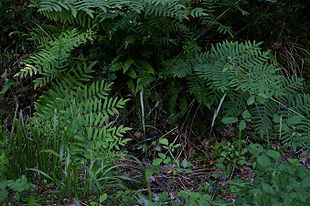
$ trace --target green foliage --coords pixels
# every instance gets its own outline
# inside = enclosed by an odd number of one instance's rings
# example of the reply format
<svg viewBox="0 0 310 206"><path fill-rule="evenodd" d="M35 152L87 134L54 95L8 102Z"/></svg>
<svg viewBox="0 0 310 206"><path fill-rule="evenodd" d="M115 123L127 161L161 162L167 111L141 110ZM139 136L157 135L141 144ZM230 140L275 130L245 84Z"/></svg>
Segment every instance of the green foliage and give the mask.
<svg viewBox="0 0 310 206"><path fill-rule="evenodd" d="M70 88L70 85L64 83L56 86L55 89L50 91L37 102L35 106L37 111L34 115L32 122L35 127L43 128L42 132L48 134L53 132L54 128L58 126L62 127L64 134L69 138L68 141L73 141L79 149L81 151L85 151L86 148L91 149L93 152L88 153L95 155L94 151L111 150L120 150L119 146L124 146L129 139L123 139L123 134L130 129L122 126L115 127L112 119L111 118L119 113L119 109L123 108L127 100L109 97L108 95L111 88L111 84L102 81L78 87Z"/></svg>
<svg viewBox="0 0 310 206"><path fill-rule="evenodd" d="M213 174L214 177L217 177L224 176L224 178L228 178L232 176L236 167L238 166L242 166L246 164L246 149L242 148L242 142L238 141L234 141L233 143L225 142L223 142L219 143L214 146L215 157L217 162L216 167L222 170L222 174L216 173Z"/></svg>
<svg viewBox="0 0 310 206"><path fill-rule="evenodd" d="M1 192L0 199L0 203L4 203L6 201L11 201L13 198L17 203L23 200L23 198L28 197L23 193L32 191L34 189L34 185L29 182L25 176L22 176L22 177L15 180L6 180L0 181L0 194ZM24 199L24 201L26 200L28 199Z"/></svg>
<svg viewBox="0 0 310 206"><path fill-rule="evenodd" d="M280 153L274 150L265 151L261 145L251 144L248 148L249 152L254 156L254 166L256 168L256 175L253 181L249 182L238 180L231 181L231 188L238 196L236 203L242 205L246 204L263 205L305 205L309 201L310 187L309 180L310 171L301 164L295 159L288 159L287 162L280 162L281 157Z"/></svg>
<svg viewBox="0 0 310 206"><path fill-rule="evenodd" d="M223 104L224 112L228 115L222 119L223 123L228 124L239 122L239 130L240 132L246 129L247 124L254 124L257 134L261 136L269 135L275 137L280 131L280 137L295 148L304 144L308 144L306 139L309 135L309 131L307 99L307 95L298 94L303 84L301 80L295 76L291 78L287 78L281 75L277 74L278 69L269 62L269 54L260 50L259 44L247 42L243 43L229 42L224 42L214 46L207 52L200 55L192 60L193 68L197 75L195 78L200 78L209 83L209 88L219 92L227 94L228 98ZM199 100L205 99L198 88L197 91L190 87L191 92L199 96ZM274 113L282 117L281 122L278 117L275 123L273 120ZM294 141L296 135L299 135L298 139L305 139L305 141ZM214 92L209 94L216 98L217 94ZM210 101L206 100L205 105L210 105ZM236 105L237 100L237 108L230 105ZM245 98L248 98L243 101L239 101ZM283 132L287 135L282 136ZM278 129L272 130L273 127ZM302 112L299 108L303 108ZM286 118L290 118L288 122Z"/></svg>
<svg viewBox="0 0 310 206"><path fill-rule="evenodd" d="M15 178L26 173L32 178L39 177L52 184L42 186L51 189L56 189L58 194L63 197L67 195L78 198L84 197L92 193L101 194L108 189L113 189L123 186L117 183L126 177L113 175L115 167L111 163L124 155L122 149L130 139L122 137L130 128L117 124L117 117L127 101L121 98L111 97L110 93L112 84L102 79L94 80L94 63L87 67L87 61L77 49L81 45L93 39L94 33L90 31L84 33L72 28L62 33L57 37L40 38L40 33L38 39L40 51L23 61L25 67L15 76L24 77L37 77L34 81L35 88L44 86L49 89L34 103L35 113L25 122L21 115L21 124L16 120L12 130L4 135L6 142L5 154L8 159L8 166L12 171L11 175L6 170L7 177L11 176ZM80 54L78 58L74 58L73 50ZM22 151L17 157L16 151Z"/></svg>
<svg viewBox="0 0 310 206"><path fill-rule="evenodd" d="M212 47L211 50L204 54L202 54L194 68L199 77L211 81L214 88L224 93L232 90L236 90L248 93L252 95L261 96L265 98L273 96L281 96L287 94L284 87L284 77L276 74L277 70L274 66L268 63L269 56L267 52L262 52L257 43L245 42L246 43L228 42L224 42ZM294 84L296 90L299 89L298 79L292 79L291 81L297 82Z"/></svg>
<svg viewBox="0 0 310 206"><path fill-rule="evenodd" d="M31 76L35 74L42 75L34 80L36 87L49 83L53 81L52 88L35 103L36 112L31 120L31 124L35 127L43 134L48 136L54 133L56 128L60 128L62 134L58 134L68 143L73 142L72 147L75 147L79 151L91 150L85 155L92 160L95 156L94 150L99 152L117 149L125 144L129 139L122 139L123 135L129 128L121 126L115 127L111 118L119 113L119 109L124 107L126 100L108 97L112 85L104 81L99 81L89 84L92 78L93 69L92 68L94 64L90 66L80 66L79 62L70 61L71 51L80 45L92 39L93 33L90 31L85 33L81 33L74 29L63 33L57 38L40 51L23 62L27 65L17 75L21 77Z"/></svg>
<svg viewBox="0 0 310 206"><path fill-rule="evenodd" d="M74 29L73 30L67 31L63 33L55 40L49 43L46 47L23 62L25 66L24 68L20 70L17 76L24 77L32 76L37 74L40 75L34 82L35 87L39 87L50 82L60 76L66 72L66 68L65 68L68 64L68 58L70 57L72 50L80 45L85 43L89 40L92 40L93 33L90 31L85 33L81 33Z"/></svg>
<svg viewBox="0 0 310 206"><path fill-rule="evenodd" d="M139 204L145 206L151 206L170 205L174 206L181 205L186 205L197 206L206 205L206 206L217 205L222 206L233 205L223 200L214 198L210 195L202 192L196 192L188 190L180 190L176 195L172 196L170 195L166 192L162 192L157 194L153 194L151 198L149 198L146 196L141 194L130 191L122 192L119 196L120 200L121 198L123 199L123 203L119 203L117 204L122 206L129 202L135 205L136 201L132 199L132 195L137 195L138 201Z"/></svg>
<svg viewBox="0 0 310 206"><path fill-rule="evenodd" d="M230 182L232 193L238 194L237 204L267 205L271 204L307 204L309 191L308 171L294 160L281 162L281 155L275 150L265 150L259 145L251 145L245 149L243 138L253 142L258 139L270 145L275 141L293 149L309 150L310 124L310 96L304 93L304 80L298 77L308 74L303 69L303 58L307 53L307 19L305 13L308 3L294 1L251 1L229 0L220 1L208 0L199 1L183 0L111 0L107 1L85 0L32 0L30 4L4 0L0 2L0 28L5 34L0 36L1 66L1 97L9 98L16 107L14 118L4 117L6 127L2 129L0 150L1 176L0 188L6 199L17 199L9 203L18 203L27 191L33 193L29 180L45 190L56 191L53 195L60 199L73 199L78 205L81 198L89 200L90 205L115 203L115 205L141 204L146 205L227 205L231 204L217 198L212 188L202 192L197 188L186 188L187 184L171 193L153 191L151 180L153 174L163 172L161 167L170 166L169 173L174 181L178 172L189 174L194 171L188 159L200 149L208 156L205 148L219 137L225 138L226 129L234 135L239 130L239 139L231 143L223 141L214 145L216 167L222 172L212 172L211 179L230 181L241 167L251 165L246 160L247 150L252 154L254 181L239 181ZM119 169L116 161L128 152L123 149L131 138L124 137L129 128L120 125L120 112L128 101L114 96L110 80L114 80L117 96L136 97L136 108L130 103L126 120L140 132L141 127L134 119L142 120L143 137L149 137L128 148L135 153L142 148L146 161L151 166L145 169L143 163L139 163L142 172L133 171L135 177L143 176L137 185L132 181L128 184L134 188L127 190L122 181L131 179L114 172ZM158 138L156 134L150 134L146 127L167 130L167 123L178 129L170 131L177 137L171 142L169 131ZM19 86L32 84L30 102L22 100L28 93L16 94L14 90ZM14 79L11 68L19 69ZM266 53L261 47L272 49ZM50 202L41 202L38 204L53 204ZM140 119L134 113L141 113ZM55 204L66 204L59 201Z"/></svg>
<svg viewBox="0 0 310 206"><path fill-rule="evenodd" d="M65 128L58 125L54 126L52 131L49 131L48 125L45 125L46 129L37 125L32 125L34 120L30 119L28 125L24 125L17 120L13 130L4 134L5 146L4 152L5 156L2 162L2 171L3 195L5 191L16 192L21 196L25 184L21 182L15 185L14 181L24 174L31 182L35 182L37 186L43 187L47 190L56 190L56 195L60 198L67 195L82 198L92 194L100 194L107 190L121 188L122 186L121 181L128 179L124 176L113 175L116 167L111 164L111 160L116 158L117 152L112 153L107 149L101 149L101 145L93 145L90 139L88 144L82 144L66 134ZM10 186L13 182L17 189L13 191ZM47 204L44 199L40 204ZM11 195L8 200L13 200ZM25 199L20 201L26 201Z"/></svg>
<svg viewBox="0 0 310 206"><path fill-rule="evenodd" d="M92 0L88 0L83 2L77 1L61 1L47 0L43 1L33 1L32 6L38 7L38 10L44 15L53 20L63 23L69 23L74 24L76 23L85 27L88 26L96 26L108 20L112 20L117 19L118 24L108 26L113 30L125 29L132 25L137 23L138 16L142 15L146 18L150 17L164 17L176 19L180 21L188 18L191 13L187 11L185 6L178 0L169 1L165 0L159 1L149 0L145 1L133 0L119 1L121 0L109 1L102 1L100 2ZM202 15L201 11L195 10L191 15L198 16ZM123 19L118 18L123 16ZM125 19L128 20L126 23Z"/></svg>
<svg viewBox="0 0 310 206"><path fill-rule="evenodd" d="M309 119L310 111L309 113L310 103L310 98L309 94L299 94L291 97L285 101L288 103L284 107L281 112L273 116L273 121L276 123L277 127L276 127L279 133L279 138L286 144L292 145L292 146L295 151L297 147L304 146L308 149L309 143L310 131L309 127L310 123Z"/></svg>
<svg viewBox="0 0 310 206"><path fill-rule="evenodd" d="M177 149L181 146L180 144L176 144L173 142L169 143L169 140L166 138L163 138L159 139L159 145L156 146L156 150L158 150L158 157L154 159L152 164L155 166L157 166L161 164L161 163L166 164L172 163L175 159L174 154L176 149Z"/></svg>

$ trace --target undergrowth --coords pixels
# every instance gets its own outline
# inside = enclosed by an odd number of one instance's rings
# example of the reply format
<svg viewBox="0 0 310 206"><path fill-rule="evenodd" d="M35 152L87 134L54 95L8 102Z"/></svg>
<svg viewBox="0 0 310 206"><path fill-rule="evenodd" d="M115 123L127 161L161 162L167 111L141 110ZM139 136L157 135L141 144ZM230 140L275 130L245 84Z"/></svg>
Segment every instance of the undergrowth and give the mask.
<svg viewBox="0 0 310 206"><path fill-rule="evenodd" d="M307 205L310 197L309 162L308 158L310 133L309 54L307 11L309 1L251 1L229 0L222 1L204 0L200 1L180 0L124 0L98 1L33 0L22 3L18 1L1 1L0 6L0 28L2 32L0 41L1 87L0 117L1 121L0 160L0 203L6 205L196 205Z"/></svg>

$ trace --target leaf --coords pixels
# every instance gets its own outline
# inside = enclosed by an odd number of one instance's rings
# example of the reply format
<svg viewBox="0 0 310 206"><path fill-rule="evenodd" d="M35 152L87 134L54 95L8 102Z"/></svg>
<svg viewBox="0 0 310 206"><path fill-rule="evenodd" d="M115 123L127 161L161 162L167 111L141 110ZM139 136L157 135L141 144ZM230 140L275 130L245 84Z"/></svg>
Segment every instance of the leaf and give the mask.
<svg viewBox="0 0 310 206"><path fill-rule="evenodd" d="M168 139L164 138L163 138L159 140L160 144L168 146L166 145L169 145L169 143Z"/></svg>
<svg viewBox="0 0 310 206"><path fill-rule="evenodd" d="M133 59L129 57L124 63L122 66L123 70L123 73L127 73L125 72L128 71L128 70L133 63L134 63Z"/></svg>
<svg viewBox="0 0 310 206"><path fill-rule="evenodd" d="M126 74L130 77L134 79L138 76L137 75L134 69L129 69Z"/></svg>
<svg viewBox="0 0 310 206"><path fill-rule="evenodd" d="M161 164L163 160L160 158L155 158L152 163L154 166L157 166Z"/></svg>
<svg viewBox="0 0 310 206"><path fill-rule="evenodd" d="M0 97L4 96L7 92L8 91L12 88L11 87L16 85L16 82L10 81L11 80L7 81L3 84L5 85L2 85L2 90L0 92Z"/></svg>
<svg viewBox="0 0 310 206"><path fill-rule="evenodd" d="M271 163L270 160L267 155L264 154L257 157L257 163L262 166L264 167L268 167Z"/></svg>
<svg viewBox="0 0 310 206"><path fill-rule="evenodd" d="M158 153L158 156L163 159L166 158L166 155L162 153Z"/></svg>
<svg viewBox="0 0 310 206"><path fill-rule="evenodd" d="M184 168L187 168L192 166L192 164L185 159L181 162L181 166Z"/></svg>
<svg viewBox="0 0 310 206"><path fill-rule="evenodd" d="M182 145L181 144L177 144L173 145L172 143L172 147L174 148L178 148Z"/></svg>
<svg viewBox="0 0 310 206"><path fill-rule="evenodd" d="M309 143L310 141L310 136L305 136L301 138L302 140L301 141L305 143Z"/></svg>
<svg viewBox="0 0 310 206"><path fill-rule="evenodd" d="M145 61L139 61L139 64L142 69L144 73L149 74L155 75L155 73L154 69L150 64Z"/></svg>
<svg viewBox="0 0 310 206"><path fill-rule="evenodd" d="M266 100L265 98L261 96L257 96L256 98L256 102L259 104L264 104Z"/></svg>
<svg viewBox="0 0 310 206"><path fill-rule="evenodd" d="M269 185L265 183L262 183L262 190L265 191L265 192L270 194L274 194L273 188Z"/></svg>
<svg viewBox="0 0 310 206"><path fill-rule="evenodd" d="M249 106L253 104L255 102L255 98L256 97L252 96L248 98L247 101L247 105L249 105Z"/></svg>
<svg viewBox="0 0 310 206"><path fill-rule="evenodd" d="M277 161L281 159L281 157L280 153L274 150L269 150L265 153L274 160Z"/></svg>
<svg viewBox="0 0 310 206"><path fill-rule="evenodd" d="M99 199L100 203L101 203L107 200L108 196L107 193L103 193L105 194L100 195Z"/></svg>
<svg viewBox="0 0 310 206"><path fill-rule="evenodd" d="M9 180L11 181L7 183L9 184L7 184L10 189L16 192L21 192L29 190L32 188L31 183L28 182L25 176L22 176L22 177L14 181L15 180Z"/></svg>
<svg viewBox="0 0 310 206"><path fill-rule="evenodd" d="M242 113L242 117L246 120L246 119L250 119L252 116L248 110L246 110Z"/></svg>
<svg viewBox="0 0 310 206"><path fill-rule="evenodd" d="M227 125L230 124L235 123L239 120L235 117L224 117L222 120L223 123Z"/></svg>
<svg viewBox="0 0 310 206"><path fill-rule="evenodd" d="M164 159L163 163L166 164L170 163L171 162L171 158L170 157L166 157L168 158Z"/></svg>
<svg viewBox="0 0 310 206"><path fill-rule="evenodd" d="M289 158L286 160L291 164L295 166L300 166L301 165L297 159Z"/></svg>
<svg viewBox="0 0 310 206"><path fill-rule="evenodd" d="M239 131L241 131L245 129L246 128L246 124L245 120L242 120L239 124Z"/></svg>
<svg viewBox="0 0 310 206"><path fill-rule="evenodd" d="M279 124L281 121L282 117L275 113L273 116L273 122L277 124Z"/></svg>
<svg viewBox="0 0 310 206"><path fill-rule="evenodd" d="M257 144L250 144L247 148L248 151L252 154L256 156L262 153L264 150L262 146L263 145Z"/></svg>
<svg viewBox="0 0 310 206"><path fill-rule="evenodd" d="M221 163L217 163L216 166L218 168L222 170L225 170L226 169L225 165Z"/></svg>
<svg viewBox="0 0 310 206"><path fill-rule="evenodd" d="M287 124L291 125L295 125L301 123L303 118L297 115L296 115L289 117L287 120Z"/></svg>

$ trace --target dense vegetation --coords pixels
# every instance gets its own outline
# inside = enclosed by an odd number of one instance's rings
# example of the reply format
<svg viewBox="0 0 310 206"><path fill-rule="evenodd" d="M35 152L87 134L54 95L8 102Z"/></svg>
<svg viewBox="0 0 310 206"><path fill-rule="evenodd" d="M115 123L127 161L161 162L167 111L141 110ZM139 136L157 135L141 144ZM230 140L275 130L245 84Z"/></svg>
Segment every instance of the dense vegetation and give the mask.
<svg viewBox="0 0 310 206"><path fill-rule="evenodd" d="M0 114L0 204L7 205L188 205L307 205L310 201L310 163L308 159L310 142L310 24L309 20L310 0L83 0L1 0L0 5L0 66L1 71Z"/></svg>

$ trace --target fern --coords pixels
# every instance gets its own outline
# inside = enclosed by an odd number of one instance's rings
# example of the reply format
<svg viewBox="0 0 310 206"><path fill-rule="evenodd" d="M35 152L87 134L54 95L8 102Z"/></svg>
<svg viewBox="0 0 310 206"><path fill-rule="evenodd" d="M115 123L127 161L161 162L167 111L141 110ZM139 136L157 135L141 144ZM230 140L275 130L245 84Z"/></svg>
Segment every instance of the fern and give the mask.
<svg viewBox="0 0 310 206"><path fill-rule="evenodd" d="M49 83L50 88L35 104L35 112L30 121L32 127L37 128L40 133L48 136L56 131L61 140L70 145L70 150L78 152L78 148L91 151L88 161L97 157L94 151L106 158L126 144L128 140L123 138L124 133L130 129L128 127L120 126L116 126L113 120L119 113L119 110L123 108L127 100L110 97L111 84L104 81L96 81L90 84L90 82L94 79L93 75L94 71L93 67L95 63L89 66L83 65L83 60L76 60L70 59L72 51L79 46L93 39L94 33L90 31L82 33L75 29L61 33L59 37L47 44L43 49L30 57L23 62L26 66L16 75L20 77L36 76L37 77L34 81L36 87Z"/></svg>
<svg viewBox="0 0 310 206"><path fill-rule="evenodd" d="M310 94L297 94L287 99L285 103L277 102L280 108L280 112L274 115L274 122L276 123L276 127L279 132L279 138L288 145L292 145L294 150L295 149L301 146L305 146L308 148L310 141L309 139L310 135Z"/></svg>
<svg viewBox="0 0 310 206"><path fill-rule="evenodd" d="M196 76L195 75L187 78L188 82L187 86L188 88L188 92L195 97L198 102L204 105L210 109L213 108L220 99L221 97L220 92L217 92L211 89L210 85L208 82L204 81Z"/></svg>
<svg viewBox="0 0 310 206"><path fill-rule="evenodd" d="M119 114L119 110L123 108L127 100L109 97L109 95L111 88L111 84L104 81L98 81L91 84L78 84L74 82L83 82L80 80L84 80L85 73L90 73L92 69L88 67L84 69L85 72L80 75L76 74L74 81L66 78L61 82L56 83L56 85L35 103L35 107L36 111L31 121L34 127L38 127L43 133L48 134L53 132L55 127L62 127L62 132L68 137L68 141L73 143L73 145L83 143L83 148L87 149L98 150L100 147L100 151L105 152L112 150L119 150L121 145L123 147L128 140L122 138L125 132L130 129L122 126L116 127L112 119L114 116ZM67 76L75 76L71 74Z"/></svg>
<svg viewBox="0 0 310 206"><path fill-rule="evenodd" d="M309 112L307 107L309 102L308 95L301 96L297 95L303 86L301 79L295 76L287 77L278 74L278 69L270 63L269 54L262 51L257 43L245 42L246 43L228 42L224 42L212 47L208 52L188 58L185 62L189 71L193 68L195 74L185 73L177 60L174 66L179 68L179 70L172 69L170 73L175 76L176 70L181 77L186 77L189 82L188 86L189 90L196 98L200 102L202 102L210 108L215 107L221 96L226 93L226 100L223 104L223 113L227 116L239 117L243 111L247 108L251 111L252 119L252 123L257 134L261 137L270 136L275 137L279 133L281 140L296 148L304 144L310 133ZM247 104L248 97L256 97L255 104ZM274 114L278 115L275 122Z"/></svg>
<svg viewBox="0 0 310 206"><path fill-rule="evenodd" d="M273 136L271 132L274 125L273 122L273 115L276 111L276 108L274 103L269 101L262 104L256 105L251 111L252 117L253 115L253 120L254 128L257 134L261 137Z"/></svg>
<svg viewBox="0 0 310 206"><path fill-rule="evenodd" d="M271 65L267 64L268 54L260 51L259 44L247 42L243 43L229 42L225 42L216 45L216 47L212 47L210 51L202 55L198 60L200 63L195 66L195 70L200 77L210 80L215 87L223 92L233 89L240 90L244 92L248 92L252 94L264 96L272 96L276 88L280 87L280 76L276 74L276 68Z"/></svg>
<svg viewBox="0 0 310 206"><path fill-rule="evenodd" d="M85 43L90 40L93 40L94 33L90 31L85 33L80 33L75 29L68 31L63 33L55 40L51 42L48 46L32 56L22 63L26 66L15 75L23 78L28 76L30 77L34 75L41 75L34 82L35 87L39 87L50 82L62 73L66 71L68 60L71 54L72 50L80 45Z"/></svg>
<svg viewBox="0 0 310 206"><path fill-rule="evenodd" d="M206 67L198 67L196 70L199 76L212 82L213 86L223 92L229 92L234 91L243 93L262 98L263 102L258 102L251 110L256 133L260 136L277 136L274 134L279 134L280 139L295 149L307 142L310 130L309 113L307 108L309 101L308 95L301 96L297 94L301 89L303 84L300 79L295 76L288 78L277 74L277 68L268 63L268 57L267 53L261 52L257 44L246 43L244 44L226 42L212 48L203 59L207 65ZM246 107L245 103L239 103L235 100L235 104ZM275 113L278 118L274 119ZM276 126L276 130L272 129Z"/></svg>
<svg viewBox="0 0 310 206"><path fill-rule="evenodd" d="M61 33L61 29L53 25L38 25L38 26L32 29L29 34L25 34L26 38L27 36L27 41L28 41L32 42L36 44L37 48L47 48L45 47L49 46L50 42L57 40L57 39Z"/></svg>

